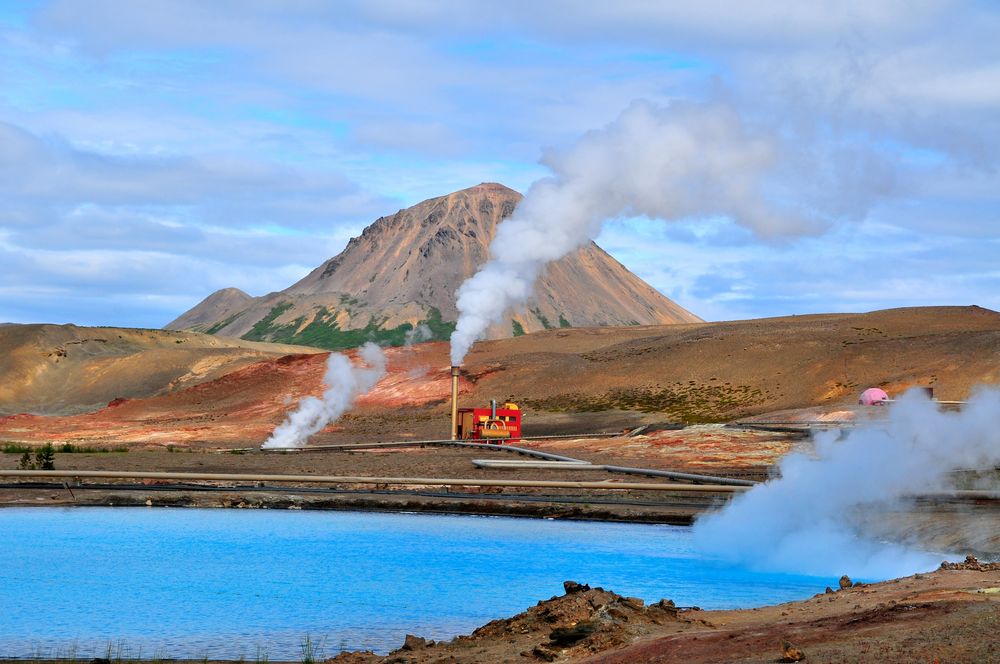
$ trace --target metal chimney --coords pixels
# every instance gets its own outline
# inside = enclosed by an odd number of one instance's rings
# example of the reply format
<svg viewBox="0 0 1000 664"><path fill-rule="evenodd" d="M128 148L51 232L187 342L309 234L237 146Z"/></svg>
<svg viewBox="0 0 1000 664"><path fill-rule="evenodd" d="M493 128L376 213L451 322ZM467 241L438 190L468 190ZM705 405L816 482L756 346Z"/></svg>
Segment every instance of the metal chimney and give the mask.
<svg viewBox="0 0 1000 664"><path fill-rule="evenodd" d="M460 368L457 366L451 366L452 383L451 398L451 440L456 440L458 433L458 408L457 404L459 381L459 374Z"/></svg>

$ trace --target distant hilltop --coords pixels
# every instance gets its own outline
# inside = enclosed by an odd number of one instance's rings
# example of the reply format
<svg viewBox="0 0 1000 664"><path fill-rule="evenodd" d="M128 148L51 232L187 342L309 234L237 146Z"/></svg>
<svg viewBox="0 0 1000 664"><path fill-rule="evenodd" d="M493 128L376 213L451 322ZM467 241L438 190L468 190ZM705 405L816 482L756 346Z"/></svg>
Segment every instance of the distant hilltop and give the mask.
<svg viewBox="0 0 1000 664"><path fill-rule="evenodd" d="M299 344L334 350L355 347L370 339L390 345L403 345L408 331L425 324L433 339L447 339L456 321L455 290L485 262L498 223L513 212L522 195L499 183L485 183L444 196L433 198L373 222L340 253L285 290L256 298L234 288L220 289L165 327L174 330L188 330L248 340ZM490 330L489 338L502 338L557 327L620 326L701 322L700 318L671 301L620 264L594 243L590 244L549 265L537 283L534 297L522 308L511 311L507 322ZM515 245L504 250L518 251Z"/></svg>

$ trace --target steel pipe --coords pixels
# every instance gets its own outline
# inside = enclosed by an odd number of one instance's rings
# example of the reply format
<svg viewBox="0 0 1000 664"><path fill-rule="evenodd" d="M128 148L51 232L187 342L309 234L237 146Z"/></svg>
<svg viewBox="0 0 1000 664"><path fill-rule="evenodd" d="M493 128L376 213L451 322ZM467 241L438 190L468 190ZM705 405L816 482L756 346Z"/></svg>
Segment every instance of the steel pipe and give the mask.
<svg viewBox="0 0 1000 664"><path fill-rule="evenodd" d="M160 480L274 482L297 483L428 485L451 486L562 488L633 490L722 493L743 492L747 487L723 485L704 485L672 483L641 483L597 481L496 480L469 478L379 477L259 474L183 473L173 472L143 471L132 472L77 470L0 470L0 477L65 478L88 479L149 479Z"/></svg>
<svg viewBox="0 0 1000 664"><path fill-rule="evenodd" d="M460 368L457 366L451 366L451 441L457 440L458 424L458 407L457 403L458 397Z"/></svg>
<svg viewBox="0 0 1000 664"><path fill-rule="evenodd" d="M741 479L654 469L626 467L600 464L593 464L583 461L528 461L475 459L471 461L474 466L485 469L526 469L599 471L656 477L662 477L670 479L694 482L748 487L754 486L756 482Z"/></svg>

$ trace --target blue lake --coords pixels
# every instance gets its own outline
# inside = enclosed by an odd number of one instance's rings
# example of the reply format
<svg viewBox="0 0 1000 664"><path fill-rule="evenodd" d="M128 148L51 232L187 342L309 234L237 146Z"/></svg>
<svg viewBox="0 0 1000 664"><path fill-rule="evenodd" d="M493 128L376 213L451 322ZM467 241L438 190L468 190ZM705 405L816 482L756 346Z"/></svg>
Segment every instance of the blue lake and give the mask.
<svg viewBox="0 0 1000 664"><path fill-rule="evenodd" d="M708 609L758 606L809 597L836 579L753 572L697 556L685 527L462 516L304 511L110 508L0 508L0 656L103 656L108 644L132 656L300 659L306 637L327 657L345 648L387 651L399 646L407 632L435 639L450 638L496 618L509 616L562 591L562 581L571 579L653 601L663 598Z"/></svg>

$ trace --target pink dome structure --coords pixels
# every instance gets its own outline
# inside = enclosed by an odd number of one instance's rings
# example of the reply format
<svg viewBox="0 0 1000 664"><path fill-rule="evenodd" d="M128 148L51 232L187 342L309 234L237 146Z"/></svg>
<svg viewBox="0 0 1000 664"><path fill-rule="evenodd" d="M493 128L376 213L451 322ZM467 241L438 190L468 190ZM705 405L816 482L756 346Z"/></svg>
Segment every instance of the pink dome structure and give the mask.
<svg viewBox="0 0 1000 664"><path fill-rule="evenodd" d="M885 405L889 400L888 394L882 389L873 387L865 390L860 396L858 401L859 405L868 406L878 406Z"/></svg>

